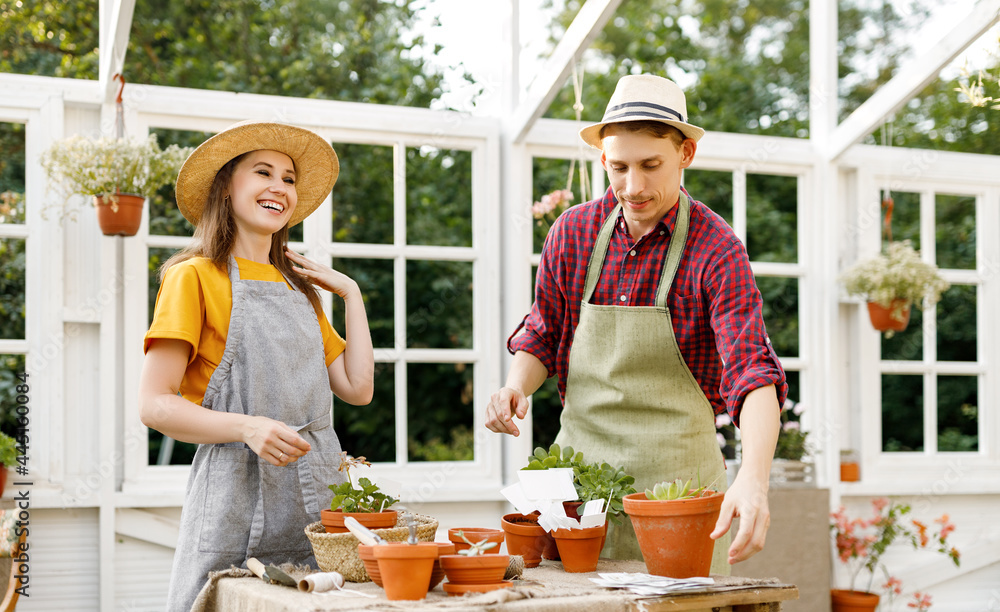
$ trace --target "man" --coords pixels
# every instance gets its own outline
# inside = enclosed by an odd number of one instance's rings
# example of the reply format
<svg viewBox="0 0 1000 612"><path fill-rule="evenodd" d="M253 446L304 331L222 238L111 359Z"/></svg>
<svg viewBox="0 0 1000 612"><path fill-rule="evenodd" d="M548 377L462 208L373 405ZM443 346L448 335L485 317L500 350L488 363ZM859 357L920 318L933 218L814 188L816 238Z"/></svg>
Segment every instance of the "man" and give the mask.
<svg viewBox="0 0 1000 612"><path fill-rule="evenodd" d="M712 573L729 573L729 565L746 559L762 549L769 523L767 496L769 470L779 429L779 408L788 391L783 371L767 337L761 314L762 301L743 245L726 222L701 203L691 200L680 184L683 169L691 165L703 130L687 122L685 95L673 81L650 75L632 75L620 79L601 122L580 130L583 140L598 149L611 186L603 198L570 208L552 225L538 270L535 304L507 344L514 357L505 386L492 396L486 414L487 427L496 433L520 434L513 417L525 418L528 397L551 375L558 375L563 408L557 442L583 452L585 459L624 466L640 491L664 480L696 478L718 490L726 490L725 464L715 436L714 415L727 410L742 431L743 464L726 496L712 536L716 541ZM605 555L620 558L641 558L629 523L608 533ZM734 516L741 518L739 531L729 547L727 534Z"/></svg>

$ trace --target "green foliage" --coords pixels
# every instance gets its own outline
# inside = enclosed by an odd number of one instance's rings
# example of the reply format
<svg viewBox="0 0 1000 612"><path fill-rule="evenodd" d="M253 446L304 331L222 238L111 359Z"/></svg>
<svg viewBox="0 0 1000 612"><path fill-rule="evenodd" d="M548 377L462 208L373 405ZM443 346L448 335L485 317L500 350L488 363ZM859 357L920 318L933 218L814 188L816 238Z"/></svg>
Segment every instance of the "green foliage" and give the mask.
<svg viewBox="0 0 1000 612"><path fill-rule="evenodd" d="M652 500L669 501L674 500L691 499L701 497L709 492L709 485L700 485L700 477L699 480L699 486L692 488L692 478L685 481L679 478L672 481L665 481L655 484L652 489L646 489L645 492L647 499Z"/></svg>
<svg viewBox="0 0 1000 612"><path fill-rule="evenodd" d="M409 455L411 460L416 461L471 461L474 457L474 436L470 427L460 426L451 429L449 438L443 439L439 436L435 436L424 442L416 440L411 437L409 441Z"/></svg>
<svg viewBox="0 0 1000 612"><path fill-rule="evenodd" d="M17 463L17 459L20 453L16 449L17 444L15 438L0 432L0 464L8 468L12 467Z"/></svg>
<svg viewBox="0 0 1000 612"><path fill-rule="evenodd" d="M584 465L582 452L574 452L573 448L569 446L562 448L554 442L547 451L541 447L536 447L533 452L532 456L528 458L528 462L527 466L521 469L530 470L543 470L553 468L576 468Z"/></svg>
<svg viewBox="0 0 1000 612"><path fill-rule="evenodd" d="M490 542L487 538L475 543L471 542L464 533L463 531L459 531L455 534L461 537L463 541L469 544L469 548L459 551L458 554L466 556L478 556L483 554L488 550L498 546L497 542Z"/></svg>
<svg viewBox="0 0 1000 612"><path fill-rule="evenodd" d="M931 307L940 300L942 292L951 286L941 277L936 266L922 261L919 253L915 251L908 240L890 243L887 253L857 262L843 273L840 278L849 294L862 296L870 302L875 302L886 308L893 307L894 300L902 300L907 303L914 302L918 308ZM896 304L892 316L901 320L902 305Z"/></svg>
<svg viewBox="0 0 1000 612"><path fill-rule="evenodd" d="M367 478L362 477L358 479L359 488L355 488L350 481L337 485L328 485L334 494L331 504L331 510L341 509L345 512L362 512L366 513L377 512L387 509L397 502L398 500L381 492L378 487Z"/></svg>
<svg viewBox="0 0 1000 612"><path fill-rule="evenodd" d="M540 446L535 449L523 470L542 470L556 468L572 468L574 473L573 482L579 501L586 502L596 499L609 500L607 512L613 522L620 523L620 515L623 511L622 499L626 495L637 492L633 489L634 478L626 473L623 468L617 468L605 463L586 463L582 452L577 452L570 446L562 447L554 442L547 451Z"/></svg>

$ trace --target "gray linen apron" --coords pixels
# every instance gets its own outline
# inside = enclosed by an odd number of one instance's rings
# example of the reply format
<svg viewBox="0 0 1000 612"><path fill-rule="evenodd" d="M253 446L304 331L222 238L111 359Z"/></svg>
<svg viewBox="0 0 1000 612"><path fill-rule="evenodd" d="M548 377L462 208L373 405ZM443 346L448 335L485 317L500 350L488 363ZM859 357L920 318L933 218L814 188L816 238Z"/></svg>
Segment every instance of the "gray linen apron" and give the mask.
<svg viewBox="0 0 1000 612"><path fill-rule="evenodd" d="M307 524L318 521L321 508L329 507L333 495L328 485L346 481L338 470L341 447L332 425L331 396L321 332L315 311L303 292L290 290L284 283L240 279L238 264L230 257L229 274L232 286L232 311L224 353L207 386L202 407L218 411L268 417L286 423L312 445L310 451L301 459L282 468L261 459L244 442L199 445L192 463L168 595L168 610L188 612L210 571L245 565L246 558L255 557L265 564L290 562L317 566L304 530Z"/></svg>
<svg viewBox="0 0 1000 612"><path fill-rule="evenodd" d="M590 304L621 208L617 205L602 226L589 260L579 320L570 353L565 400L557 443L583 452L585 460L621 466L636 479L635 488L640 492L660 481L692 478L723 492L726 488L725 464L716 437L713 408L679 352L666 300L686 245L690 216L690 203L682 191L675 225L653 307L598 305ZM602 556L621 559L643 559L629 519L626 515L622 526L611 523ZM727 556L730 537L728 533L716 541L711 572L729 575Z"/></svg>

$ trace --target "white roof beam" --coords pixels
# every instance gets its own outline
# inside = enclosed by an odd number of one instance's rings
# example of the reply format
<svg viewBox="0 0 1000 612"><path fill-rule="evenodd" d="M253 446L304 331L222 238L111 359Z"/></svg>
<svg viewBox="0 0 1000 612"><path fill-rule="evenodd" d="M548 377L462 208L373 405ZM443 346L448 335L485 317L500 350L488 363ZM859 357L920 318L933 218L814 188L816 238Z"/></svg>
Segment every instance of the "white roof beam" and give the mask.
<svg viewBox="0 0 1000 612"><path fill-rule="evenodd" d="M534 123L546 110L571 72L573 61L580 57L602 30L605 25L614 14L622 0L587 0L578 13L554 51L530 86L524 101L520 103L514 115L511 132L514 136L514 143L521 143Z"/></svg>
<svg viewBox="0 0 1000 612"><path fill-rule="evenodd" d="M835 129L825 157L832 160L840 156L851 146L873 131L887 117L896 111L935 79L942 69L997 22L1000 18L1000 0L980 0L966 17L923 54L912 59L903 66L892 79L882 86Z"/></svg>
<svg viewBox="0 0 1000 612"><path fill-rule="evenodd" d="M100 0L99 5L100 22L99 37L99 83L106 103L113 103L117 95L117 83L111 79L117 73L122 70L127 49L136 0Z"/></svg>

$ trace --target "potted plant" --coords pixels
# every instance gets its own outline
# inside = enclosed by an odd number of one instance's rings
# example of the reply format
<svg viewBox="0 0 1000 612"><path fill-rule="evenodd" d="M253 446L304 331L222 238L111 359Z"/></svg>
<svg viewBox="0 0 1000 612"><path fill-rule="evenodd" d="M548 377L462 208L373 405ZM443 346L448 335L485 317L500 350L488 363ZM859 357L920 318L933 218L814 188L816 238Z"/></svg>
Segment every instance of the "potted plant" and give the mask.
<svg viewBox="0 0 1000 612"><path fill-rule="evenodd" d="M713 555L714 541L709 537L718 519L724 495L711 489L712 484L692 488L692 481L677 479L671 482L661 482L644 492L626 495L624 499L624 510L631 518L641 552L650 574L675 578L684 578L709 575Z"/></svg>
<svg viewBox="0 0 1000 612"><path fill-rule="evenodd" d="M379 487L366 478L359 478L357 488L352 482L349 471L351 467L372 465L363 456L354 458L342 451L340 465L337 470L346 472L347 481L338 485L328 485L334 494L329 510L321 510L321 521L327 533L345 533L349 530L344 525L344 521L349 515L369 529L393 527L397 521L397 511L388 509L399 500L380 492Z"/></svg>
<svg viewBox="0 0 1000 612"><path fill-rule="evenodd" d="M484 528L452 528L448 530L449 541L455 545L456 553L460 554L471 546L467 536L468 536L494 544L483 550L488 550L494 548L498 549L493 553L499 553L499 546L504 540L504 531L500 529Z"/></svg>
<svg viewBox="0 0 1000 612"><path fill-rule="evenodd" d="M536 512L529 515L514 513L503 515L501 522L509 554L522 556L526 568L538 567L542 558L555 560L559 558L558 551L555 541L547 531L539 525L538 518L539 514Z"/></svg>
<svg viewBox="0 0 1000 612"><path fill-rule="evenodd" d="M873 327L890 337L896 331L903 331L908 323L911 304L916 303L918 308L931 307L939 301L943 292L951 286L940 275L937 266L922 261L918 252L913 249L909 240L890 242L886 253L857 262L843 273L840 278L849 294L864 297L868 302L868 308Z"/></svg>
<svg viewBox="0 0 1000 612"><path fill-rule="evenodd" d="M558 444L552 444L547 451L541 447L537 447L524 470L535 470L557 468L572 468L574 475L573 483L579 500L563 503L569 517L578 518L577 509L580 505L596 499L609 500L607 511L608 518L617 524L621 524L622 502L624 496L636 492L633 486L635 478L625 473L624 468L611 466L607 463L586 463L582 452L575 452L572 447L561 448Z"/></svg>
<svg viewBox="0 0 1000 612"><path fill-rule="evenodd" d="M772 463L770 478L772 483L779 485L803 483L811 482L812 478L811 470L812 466L805 460L811 455L812 449L808 439L809 433L802 430L799 418L804 410L803 404L788 399L782 408L780 415L781 426L779 432Z"/></svg>
<svg viewBox="0 0 1000 612"><path fill-rule="evenodd" d="M17 443L15 439L5 434L0 433L0 494L1 496L5 488L9 468L17 463L17 460L20 453L17 450Z"/></svg>
<svg viewBox="0 0 1000 612"><path fill-rule="evenodd" d="M830 528L834 538L838 559L847 567L850 577L849 589L831 589L832 611L837 612L875 610L881 597L872 590L878 573L886 580L879 585L889 602L903 591L901 581L890 574L881 557L896 540L908 543L915 549L928 549L945 554L958 566L960 562L960 552L947 544L947 537L956 529L945 514L932 522L938 526L933 532L927 523L913 519L903 521L912 509L909 505L897 503L886 498L878 498L872 501L874 512L870 519L848 517L843 506L831 514ZM930 607L930 597L915 591L909 607L924 610ZM869 575L863 591L855 590L858 577L863 571Z"/></svg>
<svg viewBox="0 0 1000 612"><path fill-rule="evenodd" d="M54 143L41 157L40 162L49 177L68 196L74 194L92 197L103 233L107 235L133 236L140 225L143 202L163 186L174 182L181 166L190 153L190 149L171 145L161 150L154 134L143 140L102 138L95 140L76 135Z"/></svg>
<svg viewBox="0 0 1000 612"><path fill-rule="evenodd" d="M470 541L464 532L459 531L458 536L466 546L456 554L439 556L440 564L448 579L442 586L443 590L451 595L459 595L470 592L483 592L511 586L512 582L504 580L511 555L485 554L489 550L498 547L497 543L484 538L475 542Z"/></svg>

